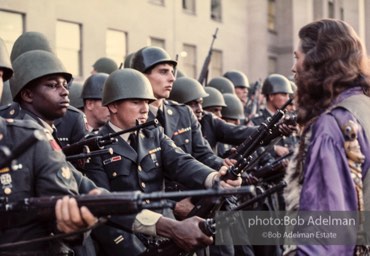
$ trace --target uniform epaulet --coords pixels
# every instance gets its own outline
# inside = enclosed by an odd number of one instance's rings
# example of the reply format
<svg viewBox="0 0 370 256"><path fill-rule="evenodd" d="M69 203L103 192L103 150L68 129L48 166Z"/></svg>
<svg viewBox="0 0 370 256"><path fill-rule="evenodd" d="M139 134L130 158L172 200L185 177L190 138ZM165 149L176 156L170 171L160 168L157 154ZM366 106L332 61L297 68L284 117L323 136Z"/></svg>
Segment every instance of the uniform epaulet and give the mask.
<svg viewBox="0 0 370 256"><path fill-rule="evenodd" d="M18 120L10 118L6 118L5 120L7 124L7 125L11 126L24 127L22 128L33 129L45 129L36 122L32 120Z"/></svg>
<svg viewBox="0 0 370 256"><path fill-rule="evenodd" d="M1 106L0 109L0 116L2 116L4 118L12 118L16 117L19 113L20 111L20 107L18 103L14 102L12 103L10 103L4 106Z"/></svg>

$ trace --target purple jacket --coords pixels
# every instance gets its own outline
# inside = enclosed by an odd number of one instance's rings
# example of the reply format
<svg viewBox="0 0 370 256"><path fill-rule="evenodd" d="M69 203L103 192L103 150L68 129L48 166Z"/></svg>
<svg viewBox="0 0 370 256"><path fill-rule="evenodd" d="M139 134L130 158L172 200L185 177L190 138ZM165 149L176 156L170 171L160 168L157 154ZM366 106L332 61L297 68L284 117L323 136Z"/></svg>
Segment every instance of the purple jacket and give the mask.
<svg viewBox="0 0 370 256"><path fill-rule="evenodd" d="M300 211L357 211L358 207L354 183L351 177L346 155L344 149L344 138L336 119L343 124L350 120L357 120L349 111L342 108L337 108L328 113L323 113L312 126L312 135L306 156L304 167L304 181L302 187L300 198ZM298 248L298 255L323 255L327 256L332 255L353 255L354 250L354 246L334 245L313 246L311 245L300 245ZM364 131L361 127L357 137L360 144L362 153L365 155L365 161L362 166L363 178L370 166L370 141L366 136ZM356 87L345 91L338 96L333 104L335 105L350 96L363 93L360 88Z"/></svg>

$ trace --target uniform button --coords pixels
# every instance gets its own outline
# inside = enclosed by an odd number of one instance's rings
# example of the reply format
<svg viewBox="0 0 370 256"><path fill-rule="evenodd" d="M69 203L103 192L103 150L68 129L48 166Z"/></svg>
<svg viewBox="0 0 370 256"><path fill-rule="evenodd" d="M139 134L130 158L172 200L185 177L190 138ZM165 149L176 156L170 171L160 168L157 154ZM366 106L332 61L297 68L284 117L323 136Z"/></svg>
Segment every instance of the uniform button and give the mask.
<svg viewBox="0 0 370 256"><path fill-rule="evenodd" d="M141 182L141 185L144 189L146 186L144 182Z"/></svg>
<svg viewBox="0 0 370 256"><path fill-rule="evenodd" d="M149 201L151 200L147 199L144 201L148 204L151 202Z"/></svg>
<svg viewBox="0 0 370 256"><path fill-rule="evenodd" d="M10 115L14 115L15 111L13 108L9 113Z"/></svg>
<svg viewBox="0 0 370 256"><path fill-rule="evenodd" d="M155 164L158 168L159 164L159 163L155 163Z"/></svg>
<svg viewBox="0 0 370 256"><path fill-rule="evenodd" d="M2 140L4 136L1 132L0 135L0 140Z"/></svg>
<svg viewBox="0 0 370 256"><path fill-rule="evenodd" d="M117 173L115 172L113 172L112 176L115 177L117 176Z"/></svg>
<svg viewBox="0 0 370 256"><path fill-rule="evenodd" d="M142 171L142 168L140 164L138 167L138 171Z"/></svg>
<svg viewBox="0 0 370 256"><path fill-rule="evenodd" d="M185 143L189 143L189 139L185 139Z"/></svg>
<svg viewBox="0 0 370 256"><path fill-rule="evenodd" d="M11 188L8 187L4 189L4 193L7 195L11 194L12 191Z"/></svg>

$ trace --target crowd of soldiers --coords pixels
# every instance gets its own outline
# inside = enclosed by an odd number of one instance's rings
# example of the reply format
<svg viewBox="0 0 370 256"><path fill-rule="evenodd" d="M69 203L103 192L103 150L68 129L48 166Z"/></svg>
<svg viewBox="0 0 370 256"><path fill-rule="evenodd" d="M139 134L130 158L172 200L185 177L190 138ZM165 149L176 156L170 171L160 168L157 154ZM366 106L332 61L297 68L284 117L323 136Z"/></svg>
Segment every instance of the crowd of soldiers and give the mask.
<svg viewBox="0 0 370 256"><path fill-rule="evenodd" d="M177 63L163 48L148 46L128 55L121 68L110 59L103 57L95 62L90 76L82 83L76 82L57 57L45 36L38 32L25 32L15 42L9 58L4 42L0 40L0 72L4 86L0 116L0 140L2 159L11 159L0 166L1 190L1 212L6 203L18 202L26 198L39 197L66 196L56 202L54 221L45 221L34 215L23 215L14 223L8 223L0 228L0 255L143 255L165 241L171 241L182 250L200 255L283 255L285 249L280 245L214 245L214 236L205 233L201 226L207 216L192 214L200 204L196 199L187 197L177 200L174 209L142 210L134 214L112 215L105 223L86 207L78 205L74 197L82 194L99 195L115 192L134 191L149 193L160 191L182 191L213 188L217 185L225 189L254 185L259 187L259 193L277 185L284 179L285 171L298 140L294 97L296 89L294 82L280 74L271 74L262 81L251 83L243 72L236 70L225 72L223 76L214 77L205 85L177 70ZM273 212L286 210L282 189L251 205L247 209ZM121 133L98 147L100 152L95 154L84 142L96 138L104 138ZM226 201L220 207L224 211L246 199L235 195L232 202ZM251 235L242 223L230 223L230 229L240 229L246 236ZM63 233L72 235L59 239L33 240L42 237L54 236ZM36 139L27 144L28 138L33 138L36 130L42 134L43 139ZM231 167L240 171L234 178L228 177ZM253 144L251 138L259 138L258 146L242 145L246 142ZM243 147L254 150L247 156L240 152ZM280 114L280 120L270 126L270 122ZM270 171L259 174L260 169L268 167ZM8 246L19 241L27 241L16 246ZM157 250L155 255L171 255ZM256 137L260 132L266 132L263 138ZM154 120L151 125L136 128Z"/></svg>

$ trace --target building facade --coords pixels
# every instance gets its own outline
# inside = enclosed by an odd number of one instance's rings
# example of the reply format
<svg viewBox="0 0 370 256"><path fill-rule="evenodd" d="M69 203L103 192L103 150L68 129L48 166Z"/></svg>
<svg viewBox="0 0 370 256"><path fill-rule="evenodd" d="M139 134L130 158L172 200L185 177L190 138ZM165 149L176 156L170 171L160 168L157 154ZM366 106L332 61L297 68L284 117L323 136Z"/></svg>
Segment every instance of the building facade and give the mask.
<svg viewBox="0 0 370 256"><path fill-rule="evenodd" d="M101 57L111 57L119 64L124 60L125 56L145 46L154 45L164 47L173 57L178 56L179 69L189 76L197 78L207 55L214 33L218 29L217 37L214 42L208 80L232 69L242 70L249 78L250 82L264 78L271 73L279 73L290 77L293 62L293 51L298 41L297 34L299 28L311 21L322 18L340 18L350 23L365 42L370 53L370 0L103 0L0 0L0 36L7 42L9 52L15 40L23 31L37 31L46 35L58 56L75 78L82 80L89 76L94 62Z"/></svg>

